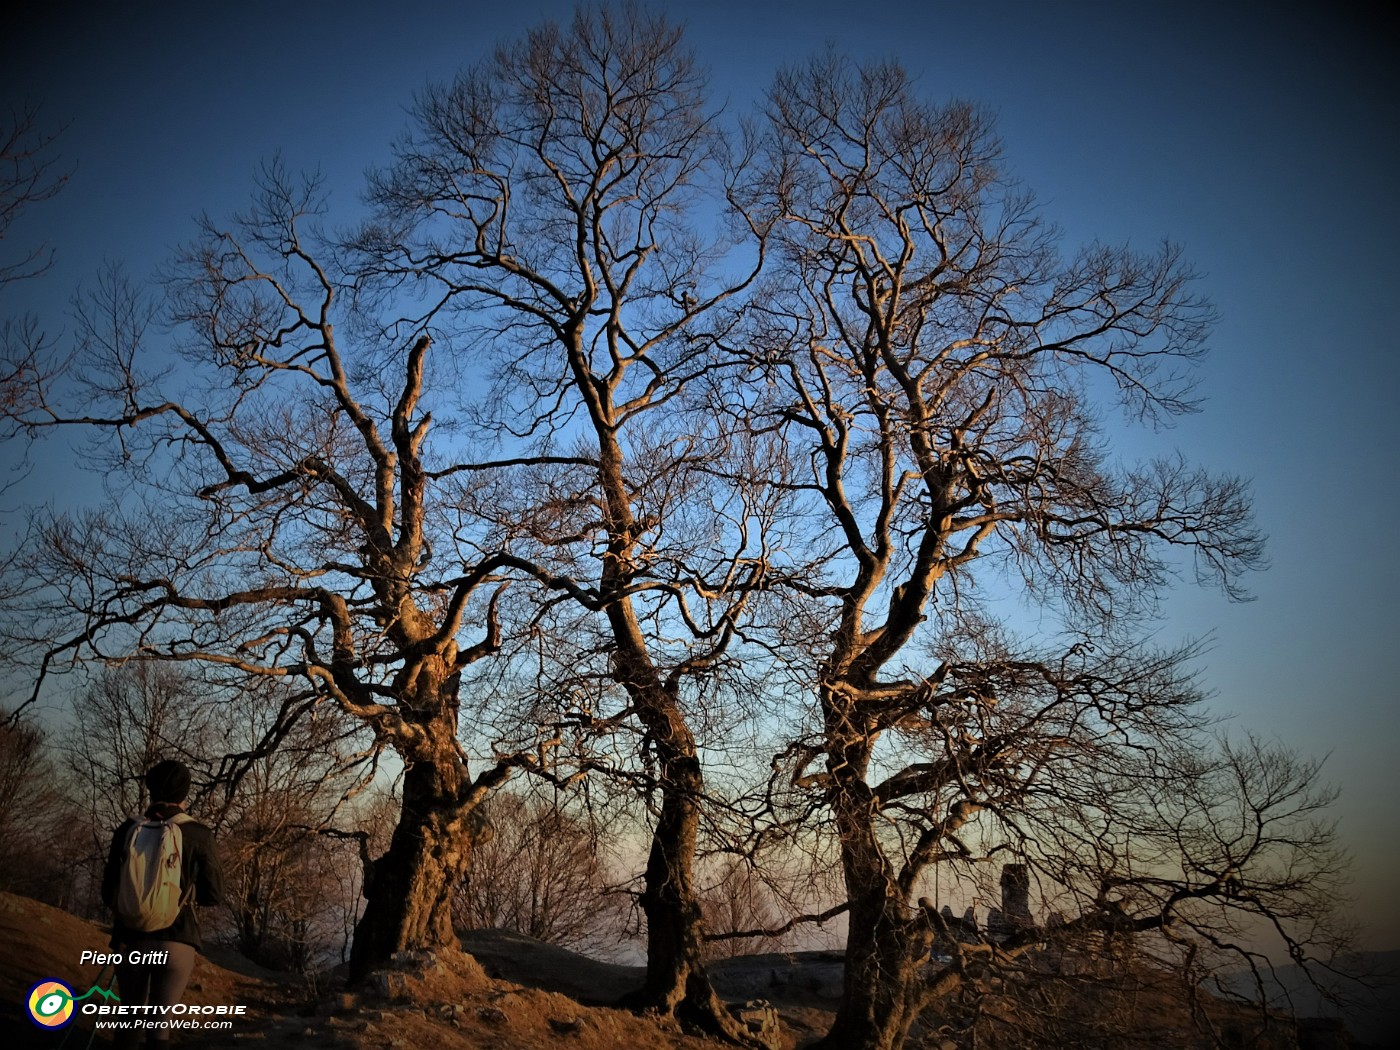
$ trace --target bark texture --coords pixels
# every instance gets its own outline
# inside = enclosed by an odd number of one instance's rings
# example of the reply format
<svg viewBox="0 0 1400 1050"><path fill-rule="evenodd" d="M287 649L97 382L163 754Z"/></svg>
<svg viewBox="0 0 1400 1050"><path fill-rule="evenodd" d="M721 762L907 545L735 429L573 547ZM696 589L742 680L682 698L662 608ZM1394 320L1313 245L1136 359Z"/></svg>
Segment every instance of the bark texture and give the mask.
<svg viewBox="0 0 1400 1050"><path fill-rule="evenodd" d="M450 889L460 883L471 857L474 803L463 801L464 787L455 754L440 761L418 761L406 771L403 783L403 808L387 852L373 861L366 873L365 909L355 929L350 962L350 979L357 982L400 951L457 944L452 922Z"/></svg>

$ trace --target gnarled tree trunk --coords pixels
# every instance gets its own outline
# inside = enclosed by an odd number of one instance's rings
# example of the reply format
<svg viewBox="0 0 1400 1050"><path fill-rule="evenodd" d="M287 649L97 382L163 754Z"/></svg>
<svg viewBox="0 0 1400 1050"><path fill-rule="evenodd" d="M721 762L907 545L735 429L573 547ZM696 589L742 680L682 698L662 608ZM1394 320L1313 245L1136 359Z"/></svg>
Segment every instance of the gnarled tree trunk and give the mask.
<svg viewBox="0 0 1400 1050"><path fill-rule="evenodd" d="M814 1045L822 1050L897 1050L904 1045L910 1028L920 1011L920 991L916 986L918 968L925 954L901 903L876 890L851 901L842 995L834 1023L824 1038Z"/></svg>
<svg viewBox="0 0 1400 1050"><path fill-rule="evenodd" d="M653 706L645 717L653 731L661 761L662 806L653 832L640 903L647 920L647 976L642 988L625 999L626 1006L673 1015L682 1023L730 1041L763 1046L728 1010L712 986L703 959L703 919L694 882L694 864L704 777L693 737L678 711Z"/></svg>
<svg viewBox="0 0 1400 1050"><path fill-rule="evenodd" d="M660 1010L710 1033L731 1038L741 1037L744 1029L731 1017L711 985L703 960L703 921L692 875L699 818L698 797L702 784L699 760L692 755L677 758L668 763L661 811L653 835L640 903L647 920L647 979L633 1000L638 1007Z"/></svg>
<svg viewBox="0 0 1400 1050"><path fill-rule="evenodd" d="M350 980L358 981L399 951L456 945L451 913L451 893L465 873L477 831L473 816L477 801L469 797L470 782L453 740L445 726L434 724L430 749L409 760L404 776L402 810L387 852L372 862L366 873L366 907L355 929L350 961Z"/></svg>
<svg viewBox="0 0 1400 1050"><path fill-rule="evenodd" d="M899 1050L921 1006L916 972L927 953L930 939L909 915L896 879L875 832L876 803L865 777L874 739L854 730L859 718L839 697L828 695L825 702L828 737L831 741L828 768L845 883L850 907L842 996L832 1028L816 1046L826 1050Z"/></svg>

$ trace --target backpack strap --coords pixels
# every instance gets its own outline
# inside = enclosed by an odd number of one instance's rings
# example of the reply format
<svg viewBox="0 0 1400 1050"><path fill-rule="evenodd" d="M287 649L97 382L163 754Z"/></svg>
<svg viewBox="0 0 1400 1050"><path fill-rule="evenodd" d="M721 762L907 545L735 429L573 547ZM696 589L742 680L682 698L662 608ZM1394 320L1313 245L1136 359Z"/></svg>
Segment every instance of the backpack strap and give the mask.
<svg viewBox="0 0 1400 1050"><path fill-rule="evenodd" d="M181 910L194 904L196 891L196 879L192 878L187 886L183 886L180 901ZM174 825L182 825L197 822L194 817L186 812L182 811L171 816L168 822ZM183 883L183 869L180 879ZM183 868L183 855L182 857L182 870Z"/></svg>

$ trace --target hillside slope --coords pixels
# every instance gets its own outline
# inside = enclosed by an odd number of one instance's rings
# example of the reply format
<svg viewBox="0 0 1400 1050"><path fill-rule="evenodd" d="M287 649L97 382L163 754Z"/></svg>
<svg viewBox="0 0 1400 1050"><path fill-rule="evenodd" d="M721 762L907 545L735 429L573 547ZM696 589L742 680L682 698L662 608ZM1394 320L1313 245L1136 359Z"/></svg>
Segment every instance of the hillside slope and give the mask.
<svg viewBox="0 0 1400 1050"><path fill-rule="evenodd" d="M490 977L478 962L464 953L445 951L407 960L402 968L377 975L363 992L355 994L313 988L273 974L238 973L200 957L185 1002L200 1004L244 1004L249 1010L226 1032L183 1033L182 1045L216 1049L233 1047L306 1048L325 1050L557 1050L617 1050L715 1050L723 1044L683 1034L674 1023L599 1006L590 1007L559 993ZM83 950L108 951L104 928L28 898L0 892L0 1045L10 1048L82 1048L94 1034L91 1018L81 1016L63 1030L47 1031L30 1022L24 1004L30 989L44 979L61 980L80 997L95 983L110 984L111 972L79 963ZM572 989L582 993L595 984L593 1000L607 999L620 986L595 977L626 975L627 969L597 962L510 934L487 935L503 946L496 954L514 973L533 974L533 983L547 987L568 974ZM93 1046L110 1046L107 1031L97 1032Z"/></svg>
<svg viewBox="0 0 1400 1050"><path fill-rule="evenodd" d="M199 960L185 1002L246 1006L228 1031L183 1032L182 1045L220 1050L245 1046L351 1050L719 1050L725 1044L685 1034L672 1022L616 1010L608 1005L641 983L641 968L605 963L506 931L472 931L463 937L465 952L410 953L392 969L375 974L363 989L349 994L327 976L312 984L252 967L228 952ZM1086 979L1070 985L1045 985L1034 973L984 989L979 1037L984 1045L1087 1045L1160 1049L1209 1046L1162 971L1116 975L1112 988ZM95 983L110 984L110 971L79 963L82 951L107 951L104 928L27 898L0 892L0 1047L73 1049L110 1046L108 1031L94 1032L91 1016L80 1016L66 1030L42 1030L27 1017L28 990L43 979L60 979L80 997ZM784 1050L797 1050L823 1033L830 1024L841 987L841 956L833 951L747 956L717 962L711 971L716 988L728 1001L768 1000L782 1017ZM1347 1011L1347 1018L1368 1046L1394 1046L1395 971L1384 967L1400 958L1368 959L1392 977L1380 992L1391 1012L1379 1021ZM1225 1033L1234 1030L1246 1037L1259 1023L1258 1012L1217 1003L1207 1008ZM1302 976L1280 971L1299 1015L1325 1014L1328 1007L1311 1001ZM1293 1046L1290 1021L1278 1017L1258 1046ZM1320 1046L1354 1046L1342 1036L1318 1032ZM1053 1043L1036 1042L1036 1029L1057 1033Z"/></svg>

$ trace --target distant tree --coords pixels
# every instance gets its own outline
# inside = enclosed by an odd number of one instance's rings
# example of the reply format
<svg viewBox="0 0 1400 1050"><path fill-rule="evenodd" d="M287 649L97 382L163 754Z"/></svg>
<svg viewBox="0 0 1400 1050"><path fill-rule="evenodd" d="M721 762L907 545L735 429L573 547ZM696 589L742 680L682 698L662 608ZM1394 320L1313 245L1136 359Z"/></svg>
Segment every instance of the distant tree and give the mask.
<svg viewBox="0 0 1400 1050"><path fill-rule="evenodd" d="M174 666L137 662L100 669L91 683L74 698L72 728L64 748L74 802L86 816L92 836L91 851L94 865L104 862L112 831L123 821L142 812L149 802L142 777L149 768L162 759L175 758L203 771L201 787L210 781L209 757L214 730L208 708L197 700L199 693L196 683Z"/></svg>
<svg viewBox="0 0 1400 1050"><path fill-rule="evenodd" d="M72 815L65 804L62 780L44 731L30 720L14 720L0 709L0 839L6 846L0 853L0 890L21 894L64 906L72 905L74 854L72 837L68 830Z"/></svg>
<svg viewBox="0 0 1400 1050"><path fill-rule="evenodd" d="M305 971L318 965L348 942L347 918L354 916L359 892L360 840L368 844L370 833L361 796L367 785L360 745L366 736L355 720L342 719L334 709L321 709L297 719L278 737L278 719L286 713L289 698L264 682L231 696L218 706L217 719L230 730L221 742L209 803L219 823L219 840L225 868L226 904L236 945L244 955L267 967Z"/></svg>
<svg viewBox="0 0 1400 1050"><path fill-rule="evenodd" d="M456 893L454 907L457 926L466 929L496 928L514 931L573 950L605 948L620 942L625 920L625 905L601 849L598 830L553 799L541 795L498 791L484 810L490 833L478 846Z"/></svg>
<svg viewBox="0 0 1400 1050"><path fill-rule="evenodd" d="M298 702L270 681L254 679L239 687L190 675L189 668L162 662L137 661L103 669L74 702L73 729L63 750L68 771L62 782L86 845L83 861L91 915L105 914L96 895L113 828L149 805L141 777L157 760L174 757L186 762L194 772L190 810L216 829L226 876L227 924L213 919L215 933L227 928L241 953L268 967L300 969L340 946L346 914L354 914L357 885L344 869L358 867L353 800L361 788L353 732L359 724L341 722L323 711L282 724Z"/></svg>
<svg viewBox="0 0 1400 1050"><path fill-rule="evenodd" d="M721 856L702 869L708 877L701 893L701 905L706 921L708 958L715 959L778 950L782 943L781 934L753 933L780 928L783 924L783 911L754 867L742 859L732 856ZM740 937L730 936L746 933L750 936Z"/></svg>

